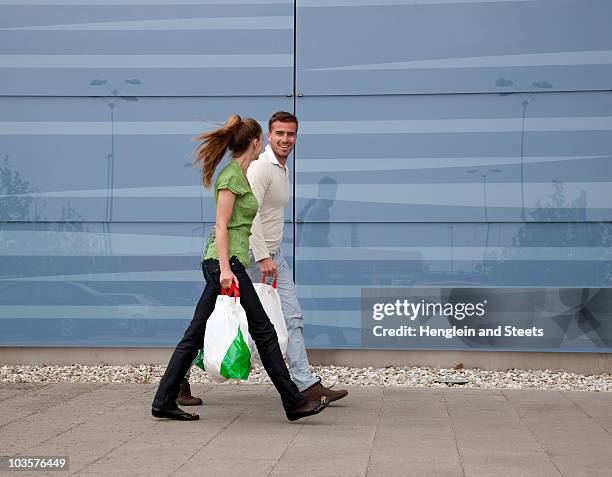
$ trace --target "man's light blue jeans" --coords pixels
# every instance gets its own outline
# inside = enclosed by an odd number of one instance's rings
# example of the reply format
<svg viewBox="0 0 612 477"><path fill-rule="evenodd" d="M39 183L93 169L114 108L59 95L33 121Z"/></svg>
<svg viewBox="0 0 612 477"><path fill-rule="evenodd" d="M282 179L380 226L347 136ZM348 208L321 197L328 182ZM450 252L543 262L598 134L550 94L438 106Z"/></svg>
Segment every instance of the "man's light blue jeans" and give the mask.
<svg viewBox="0 0 612 477"><path fill-rule="evenodd" d="M288 332L289 339L287 353L288 367L292 380L301 392L320 380L310 370L303 335L304 320L300 304L297 298L292 272L280 250L271 257L276 265L278 274L277 287ZM247 268L247 272L254 284L263 281L259 265L253 258L250 251L251 265Z"/></svg>

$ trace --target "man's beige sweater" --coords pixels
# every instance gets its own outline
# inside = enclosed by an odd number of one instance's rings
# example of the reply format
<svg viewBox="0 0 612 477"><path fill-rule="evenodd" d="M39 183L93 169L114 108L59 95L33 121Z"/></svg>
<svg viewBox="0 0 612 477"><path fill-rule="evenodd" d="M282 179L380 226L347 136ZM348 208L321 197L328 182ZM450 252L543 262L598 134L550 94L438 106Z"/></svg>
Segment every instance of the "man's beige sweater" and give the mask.
<svg viewBox="0 0 612 477"><path fill-rule="evenodd" d="M284 210L289 200L289 176L288 169L279 163L269 145L268 145L257 161L252 162L247 171L247 178L259 205L258 213L254 219L249 240L250 248L253 252L255 261L259 261L276 253L280 249L282 241L284 224Z"/></svg>

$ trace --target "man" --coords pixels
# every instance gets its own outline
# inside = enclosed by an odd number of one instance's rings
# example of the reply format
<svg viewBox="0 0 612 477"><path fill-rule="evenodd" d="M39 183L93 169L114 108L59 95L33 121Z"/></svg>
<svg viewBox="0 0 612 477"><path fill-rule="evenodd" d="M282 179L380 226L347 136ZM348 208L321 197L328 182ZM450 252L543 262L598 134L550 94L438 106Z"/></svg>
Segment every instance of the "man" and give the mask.
<svg viewBox="0 0 612 477"><path fill-rule="evenodd" d="M310 371L303 335L304 322L301 308L297 298L291 270L287 264L281 250L281 246L284 226L284 210L289 200L289 174L286 164L295 144L297 138L298 120L293 114L281 111L272 115L268 124L267 145L263 154L249 166L247 177L259 204L258 212L253 222L250 239L250 252L252 260L247 272L254 283L261 281L262 275L277 277L277 287L289 336L289 340L287 352L288 366L292 379L300 391L310 399L318 400L324 395L331 403L348 395L347 390L333 390L322 385L319 378Z"/></svg>
<svg viewBox="0 0 612 477"><path fill-rule="evenodd" d="M267 137L268 143L263 154L251 164L247 172L247 178L260 206L253 222L250 239L250 252L251 262L247 272L254 283L261 281L262 275L277 277L277 287L288 332L289 339L287 352L288 366L292 379L299 389L308 399L318 400L324 395L331 402L344 398L349 392L345 390L336 390L323 386L320 379L310 371L303 335L304 322L301 308L297 298L291 270L287 264L281 250L284 222L284 210L289 200L289 174L286 164L289 156L293 150L297 138L298 120L293 114L281 111L271 115ZM192 396L186 379L177 402L183 405L194 405L201 404L201 400Z"/></svg>

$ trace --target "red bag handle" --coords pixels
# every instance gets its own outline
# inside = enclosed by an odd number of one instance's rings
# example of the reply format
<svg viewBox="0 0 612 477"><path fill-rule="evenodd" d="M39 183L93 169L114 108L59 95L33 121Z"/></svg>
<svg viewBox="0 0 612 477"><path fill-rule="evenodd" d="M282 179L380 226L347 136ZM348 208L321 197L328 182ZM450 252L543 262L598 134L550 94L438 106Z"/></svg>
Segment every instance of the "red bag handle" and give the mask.
<svg viewBox="0 0 612 477"><path fill-rule="evenodd" d="M240 297L240 293L234 282L232 282L228 290L222 287L221 288L220 294L226 296L232 296L232 293L234 298L236 298Z"/></svg>
<svg viewBox="0 0 612 477"><path fill-rule="evenodd" d="M273 283L272 286L275 290L277 287L277 277L274 277ZM262 284L266 284L267 283L266 278L266 276L262 274Z"/></svg>

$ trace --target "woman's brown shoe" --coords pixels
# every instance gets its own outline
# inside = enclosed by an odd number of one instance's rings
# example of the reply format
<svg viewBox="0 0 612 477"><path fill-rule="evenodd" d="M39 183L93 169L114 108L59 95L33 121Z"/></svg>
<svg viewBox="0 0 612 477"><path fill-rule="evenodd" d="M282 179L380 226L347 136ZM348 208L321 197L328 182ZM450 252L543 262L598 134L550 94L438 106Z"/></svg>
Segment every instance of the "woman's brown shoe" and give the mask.
<svg viewBox="0 0 612 477"><path fill-rule="evenodd" d="M181 382L179 390L179 394L176 401L177 404L185 406L191 406L202 405L203 403L202 399L192 396L189 382L186 378Z"/></svg>

